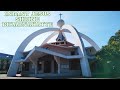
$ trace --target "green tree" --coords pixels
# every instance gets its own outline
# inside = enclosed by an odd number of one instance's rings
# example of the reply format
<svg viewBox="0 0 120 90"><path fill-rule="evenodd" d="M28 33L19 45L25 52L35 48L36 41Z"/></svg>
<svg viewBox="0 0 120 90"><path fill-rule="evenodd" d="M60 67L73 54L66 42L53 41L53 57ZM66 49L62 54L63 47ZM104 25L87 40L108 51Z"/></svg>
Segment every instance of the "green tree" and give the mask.
<svg viewBox="0 0 120 90"><path fill-rule="evenodd" d="M101 66L99 67L97 67L95 71L96 72L100 72L105 74L107 78L108 77L120 77L120 30L117 30L119 31L115 33L115 35L110 38L107 45L103 46L101 50L98 52L97 51L96 58L97 62L97 66Z"/></svg>
<svg viewBox="0 0 120 90"><path fill-rule="evenodd" d="M7 71L9 67L9 64L10 60L6 58L0 58L0 70L5 71Z"/></svg>

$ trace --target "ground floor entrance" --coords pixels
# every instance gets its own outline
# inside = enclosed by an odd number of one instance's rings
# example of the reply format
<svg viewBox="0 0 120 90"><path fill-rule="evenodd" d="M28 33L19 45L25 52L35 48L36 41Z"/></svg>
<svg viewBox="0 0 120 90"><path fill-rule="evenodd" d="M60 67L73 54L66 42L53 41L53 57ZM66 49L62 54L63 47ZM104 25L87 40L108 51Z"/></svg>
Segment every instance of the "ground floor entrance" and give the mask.
<svg viewBox="0 0 120 90"><path fill-rule="evenodd" d="M45 68L44 66L44 73L51 73L51 61L47 60L49 61L45 61L44 64Z"/></svg>
<svg viewBox="0 0 120 90"><path fill-rule="evenodd" d="M68 60L63 58L59 58L59 62L55 60L54 56L50 55L45 55L47 56L44 56L40 58L38 58L34 64L32 61L26 62L22 62L24 63L20 64L19 68L22 69L18 71L21 71L23 75L27 76L31 75L40 76L47 76L45 77L50 76L62 76L60 75L64 76L68 76L79 75L79 76L81 75L80 60L78 59Z"/></svg>
<svg viewBox="0 0 120 90"><path fill-rule="evenodd" d="M58 71L58 65L56 61L55 61L53 56L51 55L47 55L43 57L38 59L37 64L38 73L57 73Z"/></svg>

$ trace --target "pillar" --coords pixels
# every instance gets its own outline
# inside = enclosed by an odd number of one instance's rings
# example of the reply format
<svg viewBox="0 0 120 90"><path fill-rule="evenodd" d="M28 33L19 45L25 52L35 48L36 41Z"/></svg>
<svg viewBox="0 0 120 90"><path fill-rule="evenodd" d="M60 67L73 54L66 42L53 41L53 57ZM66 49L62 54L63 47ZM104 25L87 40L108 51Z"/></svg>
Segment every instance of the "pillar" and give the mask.
<svg viewBox="0 0 120 90"><path fill-rule="evenodd" d="M35 66L35 77L37 74L37 64L33 65Z"/></svg>
<svg viewBox="0 0 120 90"><path fill-rule="evenodd" d="M19 72L20 70L22 74L22 70L23 62L20 62L19 65L20 67Z"/></svg>
<svg viewBox="0 0 120 90"><path fill-rule="evenodd" d="M44 73L44 61L42 61L42 73Z"/></svg>
<svg viewBox="0 0 120 90"><path fill-rule="evenodd" d="M60 63L58 63L58 74L60 74L61 66L60 68Z"/></svg>
<svg viewBox="0 0 120 90"><path fill-rule="evenodd" d="M52 60L51 63L51 73L54 73L54 60Z"/></svg>
<svg viewBox="0 0 120 90"><path fill-rule="evenodd" d="M22 68L23 64L20 64L20 70L22 74Z"/></svg>
<svg viewBox="0 0 120 90"><path fill-rule="evenodd" d="M80 60L80 64L82 73L82 76L87 77L91 77L91 72L88 60L86 52L84 47L82 48L84 49L83 52L84 50L83 56ZM81 51L79 47L78 50L79 55L82 53L79 51Z"/></svg>
<svg viewBox="0 0 120 90"><path fill-rule="evenodd" d="M89 63L87 58L85 57L83 57L80 61L82 73L83 76L87 77L91 77L91 73Z"/></svg>

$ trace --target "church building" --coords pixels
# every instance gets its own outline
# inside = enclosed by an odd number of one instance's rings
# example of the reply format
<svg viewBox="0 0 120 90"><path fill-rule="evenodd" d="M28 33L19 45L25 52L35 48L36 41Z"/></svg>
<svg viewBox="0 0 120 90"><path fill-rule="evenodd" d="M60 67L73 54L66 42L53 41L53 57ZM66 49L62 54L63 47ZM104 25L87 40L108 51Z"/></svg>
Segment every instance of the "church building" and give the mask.
<svg viewBox="0 0 120 90"><path fill-rule="evenodd" d="M61 77L59 76L66 77L73 77L77 76L90 77L92 76L90 67L89 62L89 60L92 60L95 56L96 52L100 50L99 46L90 38L87 36L79 32L78 31L74 26L68 25L65 24L64 20L61 19L61 16L60 19L57 23L57 24L59 28L47 28L41 29L33 33L26 38L21 44L18 48L14 56L8 71L7 74L7 76L17 76L15 75L19 72L21 72L21 75L25 76L44 77ZM36 46L32 49L29 51L25 52L24 50L26 47L30 42L33 39L37 36L42 34L46 32L52 32L50 31L54 32L46 38L45 39L40 46ZM66 33L70 33L74 38L75 42L75 44L72 43L68 41L65 35ZM49 40L55 36L56 34L57 36L56 41L54 42L48 43ZM83 40L83 39L92 45L89 47L85 47Z"/></svg>

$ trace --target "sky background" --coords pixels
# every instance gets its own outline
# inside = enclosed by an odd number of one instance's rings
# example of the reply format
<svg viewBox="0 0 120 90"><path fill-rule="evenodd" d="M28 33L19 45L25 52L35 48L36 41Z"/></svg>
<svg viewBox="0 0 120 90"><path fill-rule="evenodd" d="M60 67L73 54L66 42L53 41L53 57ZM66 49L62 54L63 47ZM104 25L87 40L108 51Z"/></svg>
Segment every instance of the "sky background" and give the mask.
<svg viewBox="0 0 120 90"><path fill-rule="evenodd" d="M41 17L41 21L49 22L53 22L53 27L57 27L57 22L59 19L59 14L62 13L62 18L65 22L67 24L73 25L78 31L88 36L96 42L100 48L105 45L106 45L110 37L114 35L120 28L120 11L51 11L51 15L47 17L43 16ZM16 17L10 16L8 17L4 16L4 11L0 11L0 53L5 53L14 55L17 49L24 39L32 33L38 30L47 27L2 27L2 22L5 22L14 21L14 18ZM53 32L49 32L45 33L36 37L36 38L32 40L26 48L25 51L27 51L31 49L35 46L39 46L46 37L52 33ZM74 40L74 39L70 34L66 34L66 36L70 42L75 43ZM85 40L85 46L90 46ZM55 41L54 39L58 36L56 36L49 42Z"/></svg>

